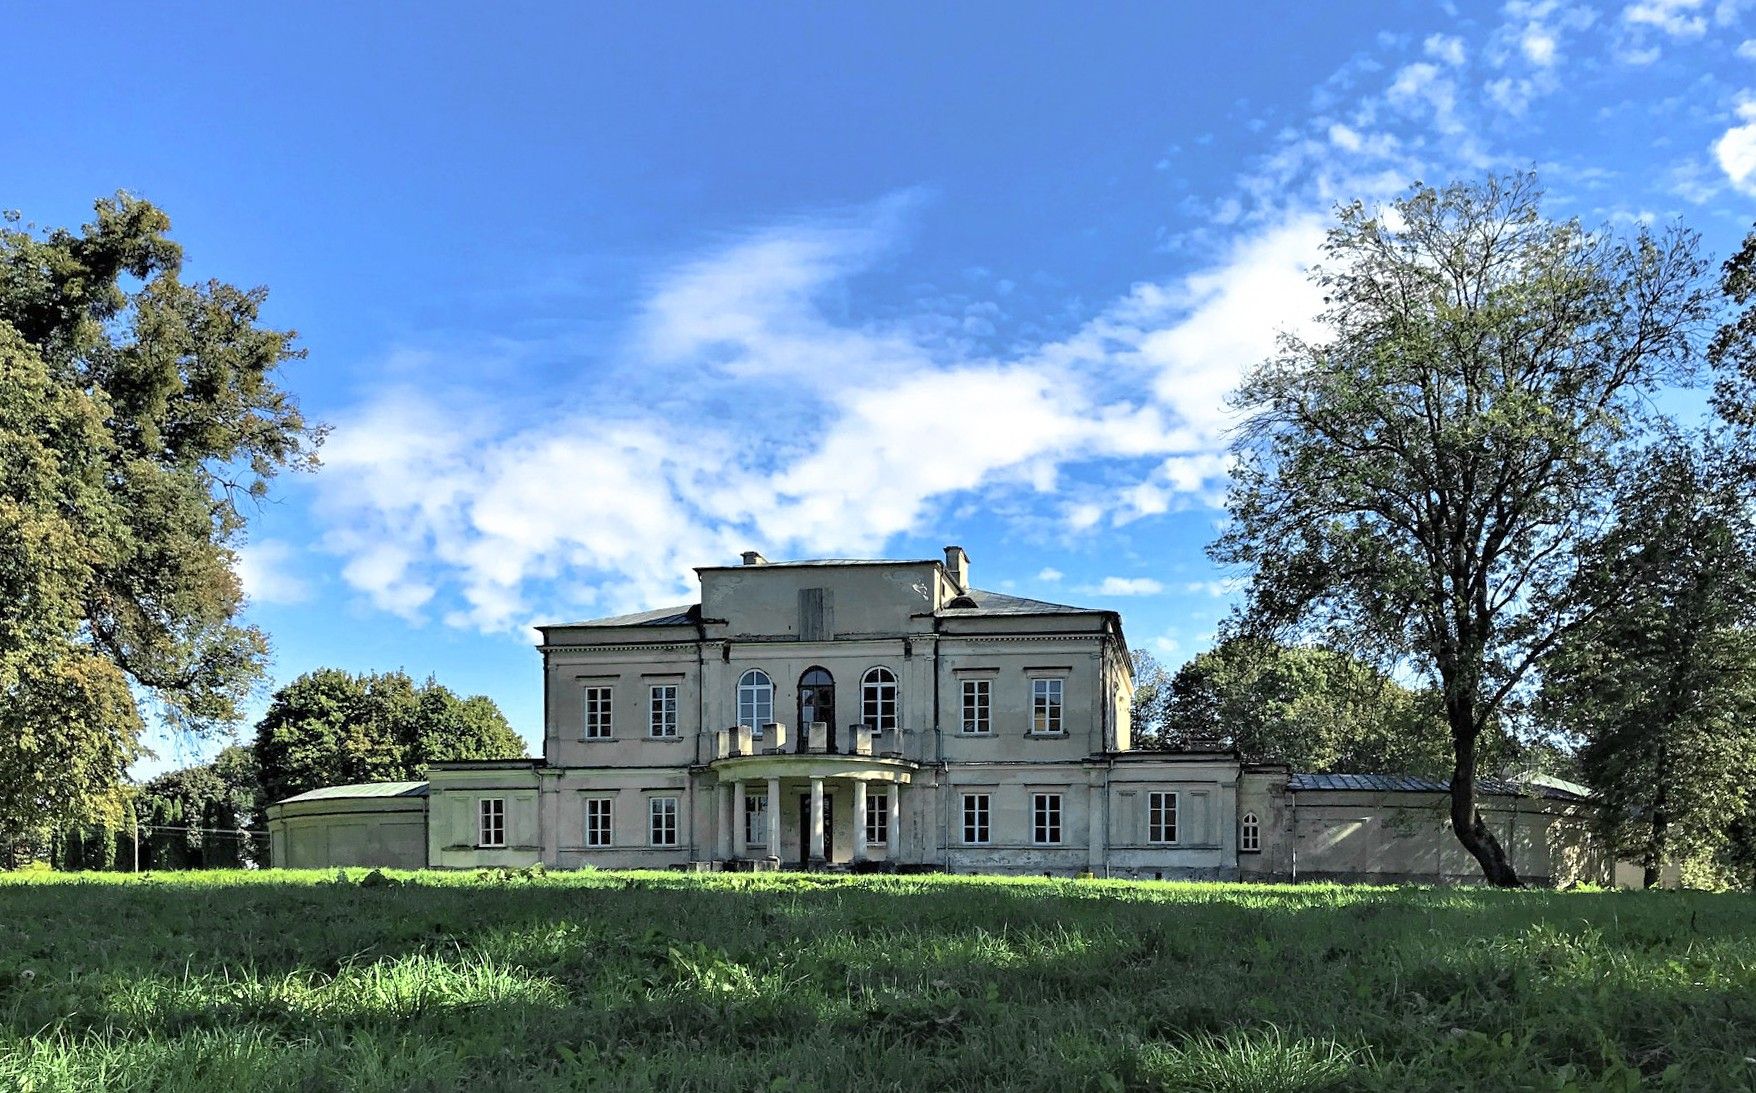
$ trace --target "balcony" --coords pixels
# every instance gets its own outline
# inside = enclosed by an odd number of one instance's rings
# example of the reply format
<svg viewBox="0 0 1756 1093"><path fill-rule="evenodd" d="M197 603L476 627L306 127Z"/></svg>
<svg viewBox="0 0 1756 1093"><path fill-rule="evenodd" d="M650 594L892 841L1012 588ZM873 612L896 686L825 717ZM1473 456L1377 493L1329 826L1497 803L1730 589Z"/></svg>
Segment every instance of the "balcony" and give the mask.
<svg viewBox="0 0 1756 1093"><path fill-rule="evenodd" d="M714 760L738 757L792 755L832 755L901 757L894 751L878 752L874 750L874 731L865 724L850 725L838 732L834 726L824 722L814 722L805 726L805 731L795 736L785 724L771 722L762 726L762 733L759 738L751 726L739 725L716 732Z"/></svg>

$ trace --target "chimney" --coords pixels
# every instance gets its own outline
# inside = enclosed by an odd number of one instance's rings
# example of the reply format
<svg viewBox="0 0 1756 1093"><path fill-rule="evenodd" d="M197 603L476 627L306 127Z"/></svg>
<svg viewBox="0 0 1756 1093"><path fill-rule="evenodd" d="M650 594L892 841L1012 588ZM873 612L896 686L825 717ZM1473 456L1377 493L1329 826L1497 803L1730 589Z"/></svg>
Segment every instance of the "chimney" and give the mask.
<svg viewBox="0 0 1756 1093"><path fill-rule="evenodd" d="M761 565L767 565L767 560L760 552L754 551L746 551L741 553L742 564L746 566Z"/></svg>
<svg viewBox="0 0 1756 1093"><path fill-rule="evenodd" d="M959 546L952 545L944 548L944 566L955 583L960 593L968 592L969 588L968 580L969 558L965 551Z"/></svg>

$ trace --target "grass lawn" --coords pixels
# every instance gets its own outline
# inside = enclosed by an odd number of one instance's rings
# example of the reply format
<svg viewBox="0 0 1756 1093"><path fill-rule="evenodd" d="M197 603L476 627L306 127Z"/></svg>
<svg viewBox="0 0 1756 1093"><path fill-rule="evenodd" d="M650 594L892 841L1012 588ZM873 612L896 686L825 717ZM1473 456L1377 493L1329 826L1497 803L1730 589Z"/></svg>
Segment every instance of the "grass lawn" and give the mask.
<svg viewBox="0 0 1756 1093"><path fill-rule="evenodd" d="M578 873L534 877L420 872L365 886L353 877L294 872L0 877L0 1090L47 1090L856 1089L1026 1088L1047 1089L1750 1089L1756 1086L1756 896L1307 887L995 879Z"/></svg>

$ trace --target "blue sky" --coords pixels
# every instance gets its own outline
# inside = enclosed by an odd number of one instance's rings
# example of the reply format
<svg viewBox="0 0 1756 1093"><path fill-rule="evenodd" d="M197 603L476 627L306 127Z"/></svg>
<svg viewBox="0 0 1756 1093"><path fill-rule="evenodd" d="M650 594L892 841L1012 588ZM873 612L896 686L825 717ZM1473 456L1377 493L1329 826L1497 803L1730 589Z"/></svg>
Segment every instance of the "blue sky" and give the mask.
<svg viewBox="0 0 1756 1093"><path fill-rule="evenodd" d="M1640 0L1626 4L1080 5L558 5L38 6L9 14L0 203L42 224L83 223L93 199L122 187L166 208L194 275L270 286L269 321L298 330L310 355L283 375L311 415L334 426L321 473L281 479L242 553L253 618L274 636L273 686L316 666L404 670L494 698L529 739L540 733L539 663L528 625L689 601L695 565L727 563L751 547L771 556L931 556L953 541L969 549L978 586L1122 610L1133 644L1173 664L1207 646L1233 587L1204 557L1225 484L1226 390L1318 305L1304 277L1336 200L1381 200L1408 184L1537 166L1555 213L1618 226L1684 218L1717 261L1756 220L1756 10L1734 0ZM202 744L162 739L143 773L201 755Z"/></svg>

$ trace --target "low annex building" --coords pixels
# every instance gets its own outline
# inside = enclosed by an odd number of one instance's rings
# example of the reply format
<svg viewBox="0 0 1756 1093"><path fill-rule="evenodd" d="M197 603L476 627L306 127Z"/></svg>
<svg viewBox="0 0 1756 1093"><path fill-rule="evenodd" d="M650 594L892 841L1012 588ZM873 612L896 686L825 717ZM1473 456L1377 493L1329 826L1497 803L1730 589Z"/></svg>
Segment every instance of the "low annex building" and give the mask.
<svg viewBox="0 0 1756 1093"><path fill-rule="evenodd" d="M1443 784L1379 776L1291 774L1285 767L1242 764L1234 752L1154 751L1131 746L1132 662L1117 612L1036 601L972 587L967 554L953 545L941 559L771 562L751 551L741 565L700 567L700 603L541 628L546 715L542 759L434 764L426 782L325 788L270 805L271 856L276 865L605 868L893 868L1125 877L1463 881L1480 875L1446 826ZM1525 877L1543 883L1610 882L1613 866L1585 835L1589 798L1569 787L1486 783L1483 810ZM408 835L418 814L425 838L418 856Z"/></svg>

